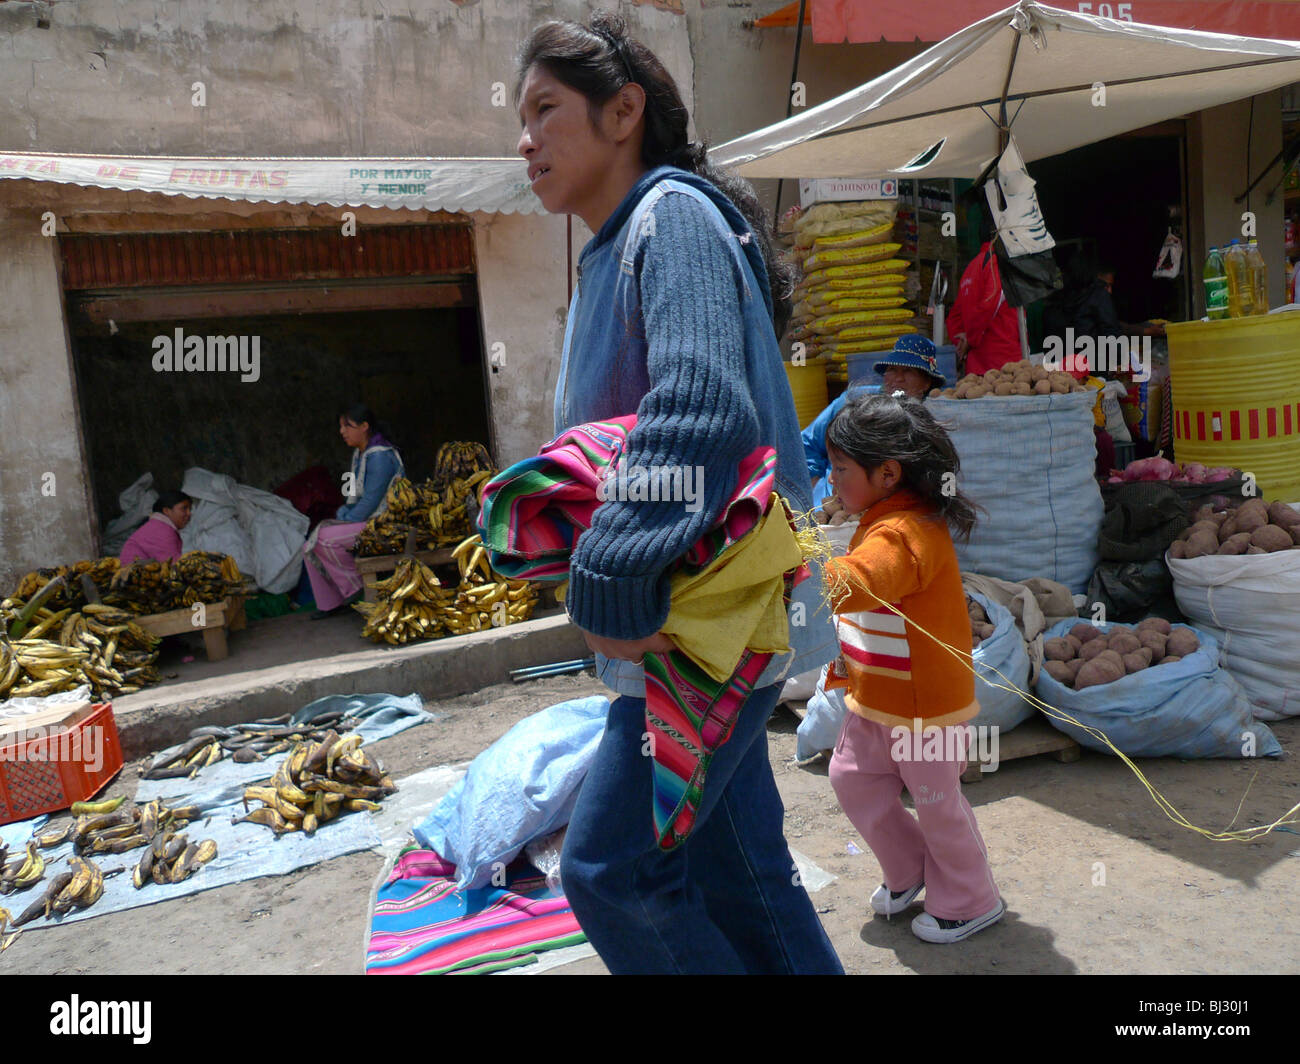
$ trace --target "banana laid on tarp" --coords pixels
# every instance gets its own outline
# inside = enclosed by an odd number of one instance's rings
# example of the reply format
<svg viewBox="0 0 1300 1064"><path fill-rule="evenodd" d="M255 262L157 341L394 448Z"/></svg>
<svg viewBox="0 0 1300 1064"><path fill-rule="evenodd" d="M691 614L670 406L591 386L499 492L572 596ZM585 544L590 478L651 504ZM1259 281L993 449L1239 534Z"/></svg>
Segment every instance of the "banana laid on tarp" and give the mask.
<svg viewBox="0 0 1300 1064"><path fill-rule="evenodd" d="M156 780L196 776L204 768L228 757L238 763L254 763L274 754L290 750L296 741L323 738L326 726L335 725L342 731L357 726L356 718L344 719L345 711L338 710L321 714L307 722L291 724L289 715L228 726L205 725L194 729L186 741L162 751L149 760L141 770L142 778Z"/></svg>
<svg viewBox="0 0 1300 1064"><path fill-rule="evenodd" d="M341 736L332 728L319 740L308 740L298 743L268 782L247 787L243 793L245 809L253 802L260 803L260 807L231 822L259 824L270 828L277 835L299 831L310 835L323 824L347 812L378 810L380 801L397 790L396 785L378 762L362 748L363 740L359 735Z"/></svg>

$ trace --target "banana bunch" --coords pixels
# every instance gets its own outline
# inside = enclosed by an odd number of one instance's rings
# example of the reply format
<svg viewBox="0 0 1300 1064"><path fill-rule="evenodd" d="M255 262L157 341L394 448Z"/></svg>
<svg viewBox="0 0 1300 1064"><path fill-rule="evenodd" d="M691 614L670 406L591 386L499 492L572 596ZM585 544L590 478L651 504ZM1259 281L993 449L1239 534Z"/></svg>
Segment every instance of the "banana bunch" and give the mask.
<svg viewBox="0 0 1300 1064"><path fill-rule="evenodd" d="M119 558L107 556L94 561L79 561L73 565L39 569L22 576L13 598L29 601L51 580L59 577L63 577L63 584L52 592L46 601L47 606L57 610L66 608L79 609L86 601L80 579L83 574L88 574L102 597L109 592L120 567Z"/></svg>
<svg viewBox="0 0 1300 1064"><path fill-rule="evenodd" d="M459 634L507 625L529 619L540 597L536 587L528 581L500 577L490 567L487 550L477 534L461 542L452 552L461 572L461 580L453 602L443 610L443 622L448 634Z"/></svg>
<svg viewBox="0 0 1300 1064"><path fill-rule="evenodd" d="M124 608L136 614L150 614L164 612L181 606L186 589L172 563L164 561L140 560L120 570L108 595L102 597L107 604Z"/></svg>
<svg viewBox="0 0 1300 1064"><path fill-rule="evenodd" d="M11 641L0 641L0 697L40 697L60 691L71 690L86 682L84 666L90 655L88 650L82 647L63 646L47 639L31 636ZM52 616L61 620L64 610Z"/></svg>
<svg viewBox="0 0 1300 1064"><path fill-rule="evenodd" d="M417 559L405 558L400 563L392 576L376 585L380 598L376 603L357 602L353 607L367 619L361 634L377 642L383 641L393 645L401 645L416 639L436 637L442 627L441 611L454 600L455 593L443 587L431 570Z"/></svg>
<svg viewBox="0 0 1300 1064"><path fill-rule="evenodd" d="M128 812L109 807L109 803L100 803L90 807L96 811L81 815L33 841L42 848L60 843L72 837L75 853L119 854L152 844L159 835L170 835L202 816L197 806L169 807L156 799L142 806L133 806Z"/></svg>
<svg viewBox="0 0 1300 1064"><path fill-rule="evenodd" d="M74 907L86 909L100 899L103 893L104 875L94 862L73 854L69 859L69 870L54 876L50 881L43 895L18 917L12 921L11 926L18 927L40 916L48 917L69 912Z"/></svg>
<svg viewBox="0 0 1300 1064"><path fill-rule="evenodd" d="M358 735L343 736L331 729L320 741L308 740L297 744L267 784L248 787L244 793L245 809L252 800L262 805L233 823L250 822L270 827L276 835L298 831L311 835L321 824L351 811L376 811L383 799L398 789L383 767L362 749L363 738Z"/></svg>
<svg viewBox="0 0 1300 1064"><path fill-rule="evenodd" d="M197 843L190 843L186 835L160 830L145 851L132 873L132 881L135 889L142 889L149 881L160 885L181 882L218 855L216 840L208 839Z"/></svg>
<svg viewBox="0 0 1300 1064"><path fill-rule="evenodd" d="M85 649L89 656L82 666L82 671L98 699L133 693L145 686L160 681L156 668L160 638L140 626L127 611L99 604L85 604L80 612L66 617L59 634L59 642L63 647Z"/></svg>
<svg viewBox="0 0 1300 1064"><path fill-rule="evenodd" d="M229 756L237 763L261 762L267 756L291 749L294 743L309 739L322 740L331 726L345 732L356 726L356 718L345 718L343 709L320 714L307 723L289 724L289 715L225 727L210 725L193 729L187 741L157 754L141 770L142 777L148 779L193 778L205 767Z"/></svg>
<svg viewBox="0 0 1300 1064"><path fill-rule="evenodd" d="M456 479L466 480L481 471L495 472L491 457L483 445L473 441L454 441L443 444L437 452L434 465L433 480L440 483L450 483Z"/></svg>
<svg viewBox="0 0 1300 1064"><path fill-rule="evenodd" d="M0 895L28 889L43 878L45 870L45 860L39 852L36 841L28 841L24 856L4 864L0 871ZM0 862L3 862L8 851L0 848Z"/></svg>
<svg viewBox="0 0 1300 1064"><path fill-rule="evenodd" d="M184 589L179 606L190 606L198 602L215 602L243 590L243 578L234 559L228 555L202 551L192 551L181 556L174 565L173 572Z"/></svg>

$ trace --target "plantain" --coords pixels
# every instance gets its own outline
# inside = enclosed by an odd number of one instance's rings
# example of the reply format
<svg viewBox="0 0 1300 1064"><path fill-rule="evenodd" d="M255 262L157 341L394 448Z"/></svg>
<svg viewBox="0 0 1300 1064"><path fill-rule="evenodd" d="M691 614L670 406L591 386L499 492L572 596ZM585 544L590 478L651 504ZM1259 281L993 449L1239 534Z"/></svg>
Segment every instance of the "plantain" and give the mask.
<svg viewBox="0 0 1300 1064"><path fill-rule="evenodd" d="M305 834L310 835L314 833L318 826L319 821L314 812L307 812L302 819L302 830Z"/></svg>
<svg viewBox="0 0 1300 1064"><path fill-rule="evenodd" d="M133 871L132 880L135 889L141 889L149 879L154 860L154 852L153 847L146 847L144 853Z"/></svg>
<svg viewBox="0 0 1300 1064"><path fill-rule="evenodd" d="M344 738L332 747L326 759L326 776L332 775L334 763L345 754L362 746L363 738L357 735L351 735Z"/></svg>
<svg viewBox="0 0 1300 1064"><path fill-rule="evenodd" d="M31 886L44 877L45 862L44 858L38 851L34 841L30 841L27 845L27 851L28 859L24 863L17 876L15 882L15 888L21 890Z"/></svg>
<svg viewBox="0 0 1300 1064"><path fill-rule="evenodd" d="M149 841L145 836L138 834L110 842L102 848L103 851L118 854L124 853L141 846L147 846ZM96 845L95 852L101 852L101 848Z"/></svg>
<svg viewBox="0 0 1300 1064"><path fill-rule="evenodd" d="M251 786L245 789L243 796L244 807L247 811L249 801L260 801L268 805L273 805L277 797L277 791L274 787Z"/></svg>
<svg viewBox="0 0 1300 1064"><path fill-rule="evenodd" d="M287 782L277 789L278 796L285 801L295 805L304 805L312 800L310 795L291 782Z"/></svg>
<svg viewBox="0 0 1300 1064"><path fill-rule="evenodd" d="M213 860L218 854L217 843L210 838L199 843L196 854L196 858L198 862L205 864Z"/></svg>
<svg viewBox="0 0 1300 1064"><path fill-rule="evenodd" d="M283 817L273 808L269 806L264 806L233 822L238 823L248 822L270 827L278 834L282 833L287 830L287 824Z"/></svg>
<svg viewBox="0 0 1300 1064"><path fill-rule="evenodd" d="M74 833L79 839L90 835L128 822L128 817L124 814L115 812L88 816L79 817L74 826Z"/></svg>
<svg viewBox="0 0 1300 1064"><path fill-rule="evenodd" d="M153 840L158 828L160 802L156 799L146 804L141 810L138 829L140 834L149 840Z"/></svg>
<svg viewBox="0 0 1300 1064"><path fill-rule="evenodd" d="M37 845L41 848L51 848L60 844L67 840L72 831L74 820L66 820L58 827L36 838Z"/></svg>
<svg viewBox="0 0 1300 1064"><path fill-rule="evenodd" d="M93 878L92 870L90 864L81 857L74 856L69 858L69 868L73 874L73 878L61 892L60 897L66 896L70 899L75 899L85 892L89 887Z"/></svg>
<svg viewBox="0 0 1300 1064"><path fill-rule="evenodd" d="M182 855L174 863L169 874L169 883L179 883L189 876L199 865L197 854L199 848L197 844L189 844Z"/></svg>
<svg viewBox="0 0 1300 1064"><path fill-rule="evenodd" d="M381 807L377 802L363 799L352 798L346 801L345 808L351 811L378 811Z"/></svg>

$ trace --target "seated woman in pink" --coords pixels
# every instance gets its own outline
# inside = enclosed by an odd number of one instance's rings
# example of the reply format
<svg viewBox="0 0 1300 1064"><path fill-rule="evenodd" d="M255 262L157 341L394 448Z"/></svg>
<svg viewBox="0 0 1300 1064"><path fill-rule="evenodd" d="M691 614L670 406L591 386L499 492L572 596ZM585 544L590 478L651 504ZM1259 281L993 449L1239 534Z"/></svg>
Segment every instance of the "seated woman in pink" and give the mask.
<svg viewBox="0 0 1300 1064"><path fill-rule="evenodd" d="M181 529L185 528L191 519L192 499L182 492L173 490L161 493L155 502L150 517L132 534L124 545L120 557L121 566L125 567L136 561L175 561L182 553Z"/></svg>

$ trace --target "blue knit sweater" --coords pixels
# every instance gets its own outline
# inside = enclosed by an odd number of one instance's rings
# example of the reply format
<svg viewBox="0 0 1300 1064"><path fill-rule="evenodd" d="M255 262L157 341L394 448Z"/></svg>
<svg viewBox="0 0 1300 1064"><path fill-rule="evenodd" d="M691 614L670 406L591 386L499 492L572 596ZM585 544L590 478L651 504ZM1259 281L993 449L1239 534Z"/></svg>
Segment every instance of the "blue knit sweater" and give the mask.
<svg viewBox="0 0 1300 1064"><path fill-rule="evenodd" d="M644 175L584 249L568 321L555 410L556 433L583 422L634 413L639 416L624 459L628 467L689 470L701 478L697 502L610 500L600 507L573 552L566 605L575 624L609 638L639 639L659 631L669 611L669 569L719 516L735 484L739 461L761 443L778 451L777 489L797 511L810 510L809 482L790 391L773 330L768 279L760 251L742 215L712 183L677 168L661 167ZM832 658L836 642L829 621L810 608L805 622L791 633L798 668L810 668Z"/></svg>

